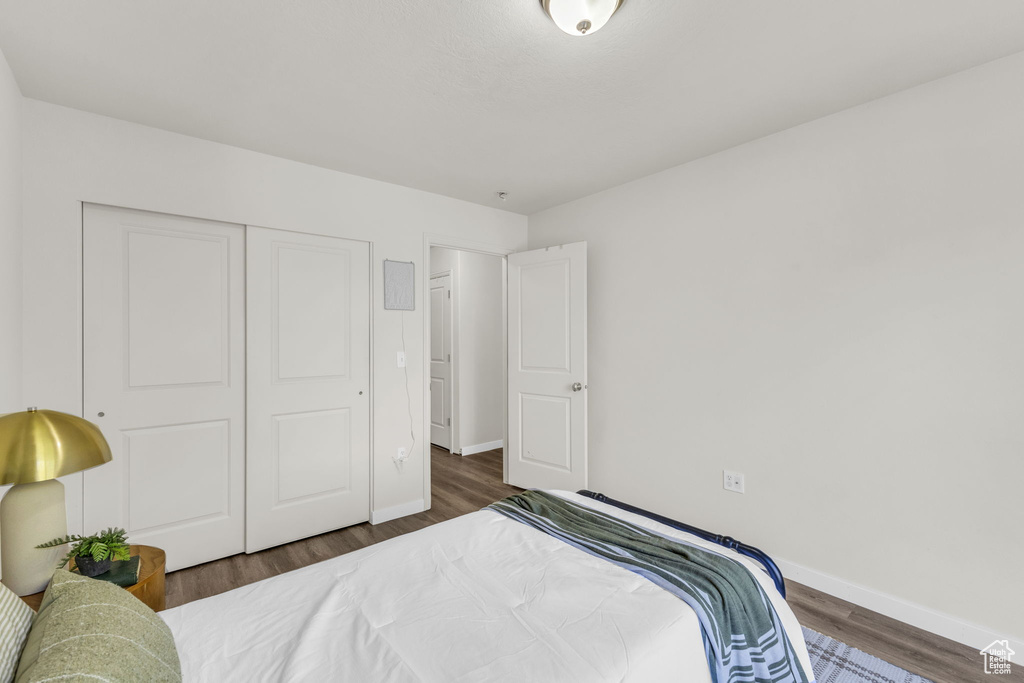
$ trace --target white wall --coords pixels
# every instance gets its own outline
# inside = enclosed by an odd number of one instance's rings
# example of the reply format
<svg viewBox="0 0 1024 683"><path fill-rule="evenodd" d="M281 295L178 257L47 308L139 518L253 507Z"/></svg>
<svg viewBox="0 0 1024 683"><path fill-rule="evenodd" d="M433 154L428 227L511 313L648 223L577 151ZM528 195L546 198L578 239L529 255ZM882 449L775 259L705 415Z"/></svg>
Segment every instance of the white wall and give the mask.
<svg viewBox="0 0 1024 683"><path fill-rule="evenodd" d="M24 252L25 256L24 393L29 403L82 414L81 294L81 231L80 202L92 202L258 226L344 237L373 242L373 353L376 360L373 372L373 506L376 518L387 518L389 509L410 513L424 497L423 368L422 328L424 296L417 282L416 311L403 313L383 310L382 263L384 258L416 262L417 273L422 272L424 233L447 235L504 248L520 248L525 242L526 218L517 215L415 190L332 171L27 99L24 112ZM402 469L391 461L399 446L412 447L404 372L391 361L402 347L403 314L416 446ZM69 519L73 531L81 522L81 485L69 487Z"/></svg>
<svg viewBox="0 0 1024 683"><path fill-rule="evenodd" d="M981 648L989 635L1024 636L1024 503L1024 127L1024 55L1016 55L529 217L530 248L586 240L589 244L590 455L592 488L709 529L733 535L784 559L794 578L833 589ZM723 468L745 472L747 492L742 496L722 489Z"/></svg>
<svg viewBox="0 0 1024 683"><path fill-rule="evenodd" d="M22 360L22 263L21 259L22 185L22 96L4 56L0 51L0 414L23 410L21 366Z"/></svg>
<svg viewBox="0 0 1024 683"><path fill-rule="evenodd" d="M501 257L479 253L441 248L431 248L431 273L452 270L455 311L453 315L456 325L453 342L455 378L459 388L454 425L457 429L452 450L479 452L479 447L503 440L505 415L504 400L504 331L502 322L503 266Z"/></svg>
<svg viewBox="0 0 1024 683"><path fill-rule="evenodd" d="M459 337L460 445L463 450L503 440L504 432L504 348L502 316L503 280L502 258L496 256L471 252L459 252L459 290L456 301L459 308Z"/></svg>
<svg viewBox="0 0 1024 683"><path fill-rule="evenodd" d="M430 268L431 276L441 274L446 271L450 271L454 274L458 268L458 263L459 251L457 250L438 247L432 247L430 250Z"/></svg>
<svg viewBox="0 0 1024 683"><path fill-rule="evenodd" d="M5 58L0 51L0 415L25 409L22 400L22 263L21 259L22 185L22 95ZM0 498L10 489L4 485L0 490Z"/></svg>

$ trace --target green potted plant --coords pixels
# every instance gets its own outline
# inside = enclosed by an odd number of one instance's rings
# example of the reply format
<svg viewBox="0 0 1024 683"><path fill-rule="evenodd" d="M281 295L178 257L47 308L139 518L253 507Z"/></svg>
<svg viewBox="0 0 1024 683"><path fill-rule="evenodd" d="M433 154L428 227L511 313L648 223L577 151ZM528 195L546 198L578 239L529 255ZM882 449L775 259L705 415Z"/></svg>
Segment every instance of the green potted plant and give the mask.
<svg viewBox="0 0 1024 683"><path fill-rule="evenodd" d="M130 560L130 546L126 537L126 530L119 528L110 528L91 536L70 535L35 546L40 549L57 547L68 543L72 544L69 551L59 564L57 568L64 567L73 557L78 570L83 576L94 577L109 570L114 560Z"/></svg>

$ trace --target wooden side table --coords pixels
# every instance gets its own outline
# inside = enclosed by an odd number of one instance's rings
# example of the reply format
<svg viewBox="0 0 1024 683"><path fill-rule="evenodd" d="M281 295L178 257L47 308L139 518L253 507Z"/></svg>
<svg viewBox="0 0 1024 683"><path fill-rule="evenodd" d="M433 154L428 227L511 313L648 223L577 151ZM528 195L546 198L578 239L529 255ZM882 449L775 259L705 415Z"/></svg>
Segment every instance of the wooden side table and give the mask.
<svg viewBox="0 0 1024 683"><path fill-rule="evenodd" d="M132 544L129 549L132 556L140 556L139 582L124 589L134 595L145 604L157 612L165 609L166 604L165 581L165 566L166 562L165 553L162 549L150 546ZM33 610L38 610L45 591L21 597Z"/></svg>

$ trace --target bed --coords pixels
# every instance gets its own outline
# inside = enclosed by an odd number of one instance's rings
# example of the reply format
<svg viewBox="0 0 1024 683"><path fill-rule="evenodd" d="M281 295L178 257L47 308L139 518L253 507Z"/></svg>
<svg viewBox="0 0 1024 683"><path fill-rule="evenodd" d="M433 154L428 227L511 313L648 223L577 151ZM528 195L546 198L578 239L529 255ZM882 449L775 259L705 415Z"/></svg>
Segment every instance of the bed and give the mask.
<svg viewBox="0 0 1024 683"><path fill-rule="evenodd" d="M576 682L621 681L709 683L713 680L696 611L648 579L487 508L320 563L160 613L174 635L185 681L367 681L410 682L529 681ZM774 607L802 670L813 676L799 625L783 596L781 578L757 551L731 540L683 531L678 524L590 493L553 492L557 497L735 560L750 572Z"/></svg>

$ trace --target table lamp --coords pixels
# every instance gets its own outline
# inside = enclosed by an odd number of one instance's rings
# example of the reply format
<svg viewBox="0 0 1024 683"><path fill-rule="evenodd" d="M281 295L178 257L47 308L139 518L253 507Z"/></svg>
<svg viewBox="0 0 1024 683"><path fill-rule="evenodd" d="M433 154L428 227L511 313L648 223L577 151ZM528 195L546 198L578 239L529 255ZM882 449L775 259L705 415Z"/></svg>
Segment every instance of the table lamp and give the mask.
<svg viewBox="0 0 1024 683"><path fill-rule="evenodd" d="M28 408L25 412L13 413L0 417L0 484L14 484L0 502L0 567L3 584L19 595L28 595L44 590L62 554L62 548L39 550L35 546L68 533L64 487L56 478L109 462L111 454L108 444L97 426L81 418L61 412Z"/></svg>

